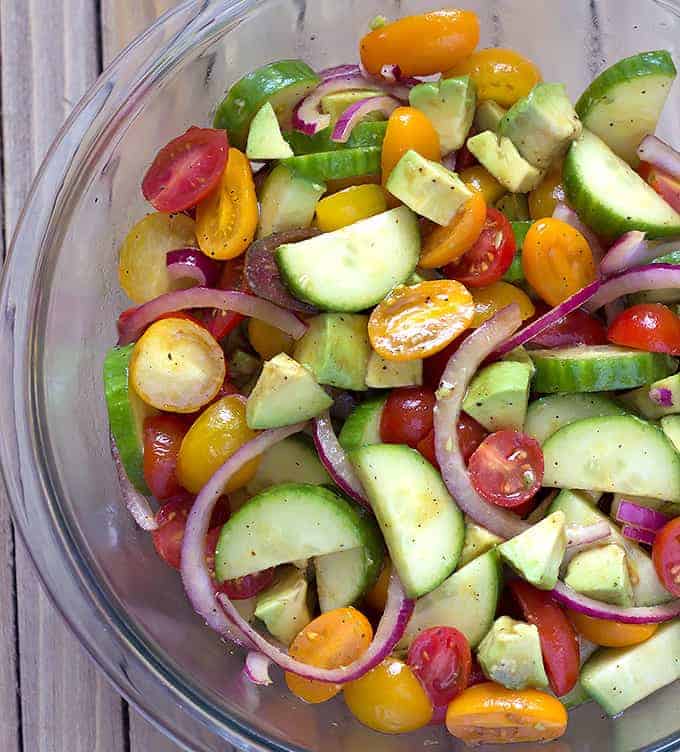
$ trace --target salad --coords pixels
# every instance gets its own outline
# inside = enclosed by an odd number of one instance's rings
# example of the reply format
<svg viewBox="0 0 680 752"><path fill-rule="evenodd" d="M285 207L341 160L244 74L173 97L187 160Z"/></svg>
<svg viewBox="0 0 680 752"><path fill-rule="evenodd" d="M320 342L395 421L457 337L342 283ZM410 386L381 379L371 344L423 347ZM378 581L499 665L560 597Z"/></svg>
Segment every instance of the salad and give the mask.
<svg viewBox="0 0 680 752"><path fill-rule="evenodd" d="M194 126L159 150L140 185L153 211L136 223L120 246L119 283L134 305L117 319L119 339L103 363L112 452L127 507L166 563L178 570L197 616L224 639L245 649L244 680L266 687L278 666L290 691L304 702L321 703L340 695L357 720L380 733L406 733L435 722L468 744L550 740L565 734L568 710L593 700L613 717L680 676L680 154L653 134L677 72L666 50L636 53L603 71L572 104L563 84L543 81L539 68L515 50L477 48L480 24L471 11L448 9L391 21L377 17L359 44L359 61L315 72L304 60L271 61L234 83L216 110L213 127Z"/></svg>

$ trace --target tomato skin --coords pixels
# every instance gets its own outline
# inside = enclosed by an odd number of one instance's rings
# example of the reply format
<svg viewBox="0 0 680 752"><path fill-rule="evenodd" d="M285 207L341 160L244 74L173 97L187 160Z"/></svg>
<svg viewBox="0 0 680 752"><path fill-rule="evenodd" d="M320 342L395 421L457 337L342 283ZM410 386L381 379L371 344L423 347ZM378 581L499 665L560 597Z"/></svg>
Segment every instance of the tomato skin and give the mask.
<svg viewBox="0 0 680 752"><path fill-rule="evenodd" d="M215 189L226 166L229 146L226 131L220 129L200 128L192 126L182 135L171 141L159 151L143 179L142 188L143 195L157 211L171 213L180 212L195 206Z"/></svg>
<svg viewBox="0 0 680 752"><path fill-rule="evenodd" d="M386 195L384 190L381 186L370 184L361 184L363 185L352 186L321 199L316 208L316 217L318 226L321 232L330 232L341 228L385 211L387 207Z"/></svg>
<svg viewBox="0 0 680 752"><path fill-rule="evenodd" d="M475 193L459 210L449 225L443 226L436 226L424 237L419 266L429 269L437 268L450 263L458 259L473 246L478 239L483 229L486 217L486 202L481 193Z"/></svg>
<svg viewBox="0 0 680 752"><path fill-rule="evenodd" d="M562 165L558 164L551 169L539 185L532 191L528 194L528 201L530 216L532 220L536 220L551 217L558 203L564 203L566 198L562 182Z"/></svg>
<svg viewBox="0 0 680 752"><path fill-rule="evenodd" d="M608 340L616 344L647 351L676 355L680 354L680 318L663 304L653 303L636 305L621 312L614 320L608 328L607 335Z"/></svg>
<svg viewBox="0 0 680 752"><path fill-rule="evenodd" d="M425 114L413 107L398 107L390 114L382 147L381 159L382 183L384 188L393 169L407 151L413 149L426 159L439 161L441 154L439 135L431 122ZM395 198L388 194L394 203Z"/></svg>
<svg viewBox="0 0 680 752"><path fill-rule="evenodd" d="M232 600L244 600L252 597L258 594L268 587L273 583L275 575L275 568L270 568L252 574L230 580L227 580L219 584L218 588L219 592L224 593Z"/></svg>
<svg viewBox="0 0 680 752"><path fill-rule="evenodd" d="M583 311L576 310L557 321L528 343L530 347L550 348L580 345L602 345L607 344L607 332L604 325L597 319Z"/></svg>
<svg viewBox="0 0 680 752"><path fill-rule="evenodd" d="M416 449L419 442L426 437L433 428L433 413L435 402L435 397L433 391L427 388L414 386L395 389L391 391L383 408L380 425L381 440L385 443L404 444Z"/></svg>
<svg viewBox="0 0 680 752"><path fill-rule="evenodd" d="M484 287L473 289L472 294L475 311L470 327L475 329L502 309L514 303L519 306L522 321L529 319L535 314L535 307L533 302L523 290L512 284L501 280Z"/></svg>
<svg viewBox="0 0 680 752"><path fill-rule="evenodd" d="M145 418L143 430L144 452L144 476L147 484L153 495L160 500L167 499L181 492L182 488L177 478L176 471L180 446L188 427L185 419L177 415L167 414L161 414Z"/></svg>
<svg viewBox="0 0 680 752"><path fill-rule="evenodd" d="M568 611L569 618L577 631L589 641L601 646L621 648L639 644L650 638L658 630L658 624L630 624L595 618L573 611Z"/></svg>
<svg viewBox="0 0 680 752"><path fill-rule="evenodd" d="M643 161L638 168L638 172L646 181L675 211L680 213L680 180L678 180L668 173Z"/></svg>
<svg viewBox="0 0 680 752"><path fill-rule="evenodd" d="M496 179L493 175L486 170L482 165L476 165L463 170L458 168L459 177L470 191L483 197L487 204L493 204L504 195L508 192Z"/></svg>
<svg viewBox="0 0 680 752"><path fill-rule="evenodd" d="M485 429L466 413L461 412L458 420L457 433L460 449L464 462L467 464L470 458L479 445L484 439L488 435ZM435 446L435 437L434 430L431 430L426 437L419 441L416 447L419 452L435 467L439 470L439 464L436 457Z"/></svg>
<svg viewBox="0 0 680 752"><path fill-rule="evenodd" d="M234 290L248 292L248 287L244 272L245 256L242 255L228 261L224 264L217 288L223 290ZM245 317L241 314L228 311L214 310L207 316L206 326L217 341L227 336Z"/></svg>
<svg viewBox="0 0 680 752"><path fill-rule="evenodd" d="M680 518L675 518L666 524L657 534L652 549L652 558L657 574L665 588L676 597L680 597Z"/></svg>

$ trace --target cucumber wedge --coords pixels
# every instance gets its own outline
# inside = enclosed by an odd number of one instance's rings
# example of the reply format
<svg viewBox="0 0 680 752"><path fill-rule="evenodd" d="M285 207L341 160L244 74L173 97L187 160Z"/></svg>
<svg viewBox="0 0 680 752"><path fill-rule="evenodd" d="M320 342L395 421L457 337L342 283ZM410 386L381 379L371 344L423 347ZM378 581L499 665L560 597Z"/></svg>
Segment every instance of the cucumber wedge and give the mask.
<svg viewBox="0 0 680 752"><path fill-rule="evenodd" d="M306 155L321 152L335 151L360 147L381 147L383 142L388 123L384 122L361 122L354 127L346 143L335 142L331 138L333 127L328 127L311 136L297 131L290 131L283 133L283 137L290 145L296 155Z"/></svg>
<svg viewBox="0 0 680 752"><path fill-rule="evenodd" d="M606 237L617 237L630 230L645 231L650 239L680 234L680 216L624 161L619 157L595 134L584 129L582 137L571 145L563 166L563 184L568 201L585 223L595 232Z"/></svg>
<svg viewBox="0 0 680 752"><path fill-rule="evenodd" d="M597 135L617 154L628 163L636 166L639 160L635 151L645 136L654 132L677 72L670 53L664 50L639 53L619 61L601 73L587 88L576 103L575 108L585 127Z"/></svg>
<svg viewBox="0 0 680 752"><path fill-rule="evenodd" d="M355 407L346 420L338 436L339 442L345 451L349 452L362 446L381 443L380 430L380 422L383 408L387 399L385 396L375 399L369 400Z"/></svg>
<svg viewBox="0 0 680 752"><path fill-rule="evenodd" d="M310 180L318 182L379 174L381 167L381 147L370 146L316 153L292 157L281 162L296 173Z"/></svg>

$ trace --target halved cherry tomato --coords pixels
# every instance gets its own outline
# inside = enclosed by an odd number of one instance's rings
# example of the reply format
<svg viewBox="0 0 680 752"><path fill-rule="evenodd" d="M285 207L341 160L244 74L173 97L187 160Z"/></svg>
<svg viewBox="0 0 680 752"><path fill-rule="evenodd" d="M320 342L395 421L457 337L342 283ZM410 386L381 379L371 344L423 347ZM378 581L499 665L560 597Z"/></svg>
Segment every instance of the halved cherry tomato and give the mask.
<svg viewBox="0 0 680 752"><path fill-rule="evenodd" d="M216 588L219 592L224 593L232 600L244 600L255 596L267 588L273 583L276 572L276 568L270 568L265 570L222 582L223 583L217 583ZM207 549L212 551L212 565L211 572L214 572L214 553L217 541L221 529L218 528L213 531L215 535L215 543Z"/></svg>
<svg viewBox="0 0 680 752"><path fill-rule="evenodd" d="M612 343L650 352L668 353L674 355L680 355L680 318L667 307L657 303L636 305L621 312L608 327L607 336Z"/></svg>
<svg viewBox="0 0 680 752"><path fill-rule="evenodd" d="M541 447L535 439L518 431L502 430L489 435L477 448L470 459L468 467L473 485L479 494L488 501L502 507L511 508L518 506L534 496L541 486L544 472L544 462Z"/></svg>
<svg viewBox="0 0 680 752"><path fill-rule="evenodd" d="M460 412L457 428L457 434L461 453L466 464L479 445L488 434L485 429L466 413ZM436 456L435 447L435 439L434 430L431 430L426 437L419 442L416 447L421 454L432 464L436 467L439 467Z"/></svg>
<svg viewBox="0 0 680 752"><path fill-rule="evenodd" d="M236 257L243 253L254 239L258 221L258 205L250 163L243 153L232 147L229 151L228 161L217 188L196 207L196 236L201 249L208 257L225 260Z"/></svg>
<svg viewBox="0 0 680 752"><path fill-rule="evenodd" d="M392 170L406 152L412 149L425 158L437 161L441 158L440 142L438 134L431 122L424 113L412 107L399 107L393 111L389 118L385 135L382 146L381 160L382 182L384 187Z"/></svg>
<svg viewBox="0 0 680 752"><path fill-rule="evenodd" d="M268 360L280 353L284 352L290 354L294 345L294 341L291 336L279 329L259 319L251 318L248 323L248 338L254 350L258 353L263 360Z"/></svg>
<svg viewBox="0 0 680 752"><path fill-rule="evenodd" d="M330 232L383 212L387 209L386 193L381 186L370 184L363 184L341 190L320 200L316 208L316 218L319 229L323 232Z"/></svg>
<svg viewBox="0 0 680 752"><path fill-rule="evenodd" d="M470 325L474 311L472 297L464 285L452 280L431 280L409 286L403 285L393 289L372 311L368 325L368 333L372 348L387 360L406 361L425 358L441 350Z"/></svg>
<svg viewBox="0 0 680 752"><path fill-rule="evenodd" d="M166 499L183 491L176 475L177 462L180 446L188 427L184 418L177 415L163 414L147 417L144 421L143 432L144 452L143 456L144 464L144 477L153 495L160 500Z"/></svg>
<svg viewBox="0 0 680 752"><path fill-rule="evenodd" d="M142 181L142 191L145 198L160 212L180 212L195 206L215 189L225 169L229 148L226 130L219 129L201 128L192 126L182 135L171 141L159 151Z"/></svg>
<svg viewBox="0 0 680 752"><path fill-rule="evenodd" d="M643 161L638 168L638 172L647 182L676 212L680 212L680 180L678 180L668 173Z"/></svg>
<svg viewBox="0 0 680 752"><path fill-rule="evenodd" d="M667 523L657 534L652 549L652 557L657 574L665 588L676 597L680 597L680 516Z"/></svg>
<svg viewBox="0 0 680 752"><path fill-rule="evenodd" d="M555 739L565 734L568 719L566 710L559 700L545 693L532 689L510 690L490 681L470 687L453 700L447 709L446 724L449 732L457 738L471 745L484 743L493 744L515 742L544 741Z"/></svg>
<svg viewBox="0 0 680 752"><path fill-rule="evenodd" d="M469 190L482 196L487 204L493 204L504 195L508 192L482 165L476 165L465 169L457 168L460 177Z"/></svg>
<svg viewBox="0 0 680 752"><path fill-rule="evenodd" d="M438 268L457 260L465 253L472 248L482 232L486 218L486 203L482 193L476 193L458 211L449 225L443 226L437 226L424 237L419 265L424 268Z"/></svg>
<svg viewBox="0 0 680 752"><path fill-rule="evenodd" d="M383 65L397 64L403 76L429 75L447 70L471 54L479 40L479 21L475 13L463 10L447 9L403 18L373 30L362 38L360 44L361 60L368 73L378 76Z"/></svg>
<svg viewBox="0 0 680 752"><path fill-rule="evenodd" d="M481 287L489 285L499 280L511 265L516 249L516 245L512 228L508 219L503 214L493 207L487 207L487 213L484 226L479 237L471 249L466 252L459 260L445 267L444 272L447 277L457 280L469 287Z"/></svg>
<svg viewBox="0 0 680 752"><path fill-rule="evenodd" d="M526 279L539 296L554 307L594 280L597 274L591 250L584 236L577 230L561 220L546 217L533 223L524 240L522 251L522 265Z"/></svg>
<svg viewBox="0 0 680 752"><path fill-rule="evenodd" d="M557 164L550 170L539 185L532 191L528 194L528 201L530 216L532 220L536 220L551 217L558 203L564 203L566 199L564 189L562 185L562 164Z"/></svg>
<svg viewBox="0 0 680 752"><path fill-rule="evenodd" d="M652 636L658 628L658 624L630 624L591 617L574 611L568 611L569 617L576 630L587 640L601 646L618 648L632 646L644 642Z"/></svg>
<svg viewBox="0 0 680 752"><path fill-rule="evenodd" d="M475 329L492 317L500 310L514 303L519 306L522 319L526 320L531 318L535 312L534 304L524 291L512 284L503 281L499 281L484 287L472 289L472 293L475 311L470 327Z"/></svg>
<svg viewBox="0 0 680 752"><path fill-rule="evenodd" d="M529 344L534 347L549 348L582 345L600 345L607 344L607 333L605 327L599 320L583 311L576 310L557 321L532 340Z"/></svg>
<svg viewBox="0 0 680 752"><path fill-rule="evenodd" d="M433 429L433 412L435 404L434 392L428 388L414 386L395 389L390 392L382 412L380 426L380 433L381 439L384 443L405 444L413 448Z"/></svg>
<svg viewBox="0 0 680 752"><path fill-rule="evenodd" d="M521 607L525 618L528 623L535 625L538 629L545 669L553 692L560 698L572 690L578 679L580 667L579 643L573 627L563 610L555 603L547 592L539 590L524 580L517 579L508 583L509 588Z"/></svg>
<svg viewBox="0 0 680 752"><path fill-rule="evenodd" d="M347 607L327 611L302 629L290 645L289 652L292 657L304 663L321 668L336 668L347 665L357 659L368 649L373 637L373 631L370 623L362 613L352 607ZM305 679L290 673L285 673L286 684L291 692L301 699L309 703L320 703L329 700L341 691L342 686Z"/></svg>
<svg viewBox="0 0 680 752"><path fill-rule="evenodd" d="M241 255L226 262L223 267L220 279L217 285L218 289L227 290L236 290L247 292L248 287L244 272L245 256ZM218 341L234 330L245 317L241 314L229 311L213 310L206 319L206 327Z"/></svg>

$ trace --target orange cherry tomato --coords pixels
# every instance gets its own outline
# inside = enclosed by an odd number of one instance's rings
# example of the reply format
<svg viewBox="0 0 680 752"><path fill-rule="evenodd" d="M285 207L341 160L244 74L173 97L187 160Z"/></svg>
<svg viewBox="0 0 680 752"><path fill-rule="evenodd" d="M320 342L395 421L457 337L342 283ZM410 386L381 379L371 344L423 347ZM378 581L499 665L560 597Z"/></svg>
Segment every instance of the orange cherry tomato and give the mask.
<svg viewBox="0 0 680 752"><path fill-rule="evenodd" d="M361 656L369 648L373 635L371 624L362 613L351 607L335 609L322 614L306 626L295 638L289 648L290 655L300 661L319 668L336 668L348 665ZM291 692L304 701L315 704L325 702L340 693L342 686L305 679L290 673L285 673L286 684Z"/></svg>
<svg viewBox="0 0 680 752"><path fill-rule="evenodd" d="M586 639L598 645L608 647L626 647L636 645L646 641L658 630L658 624L630 624L595 618L573 611L568 611L569 618L577 631Z"/></svg>
<svg viewBox="0 0 680 752"><path fill-rule="evenodd" d="M596 269L591 250L586 240L580 232L563 221L552 218L545 218L535 222L528 231L523 244L522 257L522 264L525 276L531 286L545 302L553 306L558 305L596 278Z"/></svg>
<svg viewBox="0 0 680 752"><path fill-rule="evenodd" d="M503 281L499 281L482 288L475 288L472 292L474 307L474 315L470 327L477 328L501 309L513 303L519 304L522 321L531 318L535 312L535 308L531 300L524 291L514 285Z"/></svg>
<svg viewBox="0 0 680 752"><path fill-rule="evenodd" d="M547 174L539 185L532 191L528 194L528 202L531 219L536 220L552 216L557 204L565 202L565 193L562 184L562 165L557 163Z"/></svg>
<svg viewBox="0 0 680 752"><path fill-rule="evenodd" d="M387 296L373 311L369 319L368 332L372 347L384 358L390 360L405 361L424 358L437 353L469 326L474 312L472 296L462 284L453 280L432 280L409 286L400 286L392 290Z"/></svg>
<svg viewBox="0 0 680 752"><path fill-rule="evenodd" d="M474 193L481 194L484 198L487 204L495 204L495 202L508 192L482 165L475 165L459 171L459 176L466 186Z"/></svg>
<svg viewBox="0 0 680 752"><path fill-rule="evenodd" d="M381 167L382 171L382 182L384 187L392 170L406 152L412 149L418 152L422 156L430 160L439 161L441 156L439 136L431 122L421 111L411 107L399 107L392 112L389 119L382 147Z"/></svg>
<svg viewBox="0 0 680 752"><path fill-rule="evenodd" d="M565 733L567 724L567 711L559 700L548 694L532 689L510 690L491 682L485 682L468 688L450 703L446 715L446 725L451 734L469 744L487 743L492 744L518 742L545 741L558 738Z"/></svg>
<svg viewBox="0 0 680 752"><path fill-rule="evenodd" d="M469 75L476 85L478 100L493 100L504 107L510 107L520 99L526 96L537 83L541 81L541 73L534 63L513 50L504 48L486 48L473 53L444 74L446 78Z"/></svg>
<svg viewBox="0 0 680 752"><path fill-rule="evenodd" d="M447 70L472 53L479 40L479 20L474 12L456 9L447 9L418 15L408 16L375 29L362 38L360 44L360 55L362 63L370 74L379 75L384 64L397 64L403 76L429 75Z"/></svg>
<svg viewBox="0 0 680 752"><path fill-rule="evenodd" d="M258 224L258 206L254 183L249 161L243 153L233 147L229 149L227 166L223 173L217 188L196 207L196 235L201 250L209 257L224 260L233 258L242 254L253 241Z"/></svg>
<svg viewBox="0 0 680 752"><path fill-rule="evenodd" d="M387 595L391 572L392 565L389 559L385 559L381 572L377 580L373 586L365 595L364 599L367 605L375 611L381 613L384 611L387 599Z"/></svg>
<svg viewBox="0 0 680 752"><path fill-rule="evenodd" d="M424 238L419 265L424 268L437 268L457 260L475 244L479 237L484 226L487 212L487 208L484 196L480 193L474 193L471 199L461 207L449 225L445 226L437 226Z"/></svg>

